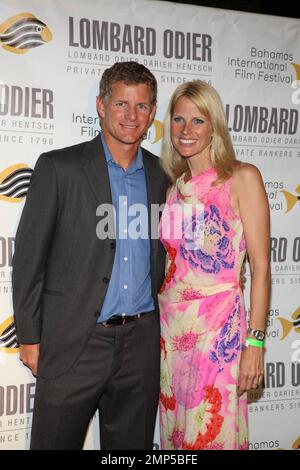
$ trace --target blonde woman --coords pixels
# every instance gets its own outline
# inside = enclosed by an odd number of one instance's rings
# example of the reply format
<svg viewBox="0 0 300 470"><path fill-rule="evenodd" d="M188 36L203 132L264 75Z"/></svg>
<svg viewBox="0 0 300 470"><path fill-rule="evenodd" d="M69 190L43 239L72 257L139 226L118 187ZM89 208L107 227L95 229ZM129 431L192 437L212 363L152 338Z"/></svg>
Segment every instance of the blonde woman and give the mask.
<svg viewBox="0 0 300 470"><path fill-rule="evenodd" d="M269 261L269 208L260 172L255 166L237 161L233 149L221 100L215 89L203 81L195 81L181 84L173 94L166 117L162 157L162 167L174 183L168 194L160 225L160 237L167 251L166 276L159 296L161 315L161 388L160 397L161 443L163 449L199 449L221 450L248 449L247 402L246 391L260 386L263 379L264 338L269 297L270 276ZM239 285L240 270L247 250L249 256L251 275L250 319L247 326L242 290Z"/></svg>

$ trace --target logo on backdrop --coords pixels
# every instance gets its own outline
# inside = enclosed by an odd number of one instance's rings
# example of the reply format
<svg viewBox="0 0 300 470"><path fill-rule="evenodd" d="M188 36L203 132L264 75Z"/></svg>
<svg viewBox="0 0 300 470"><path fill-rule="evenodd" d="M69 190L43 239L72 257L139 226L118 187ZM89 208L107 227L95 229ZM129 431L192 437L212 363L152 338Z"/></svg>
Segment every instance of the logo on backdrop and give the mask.
<svg viewBox="0 0 300 470"><path fill-rule="evenodd" d="M0 199L9 202L21 202L26 195L30 184L30 181L33 171L28 165L24 164L17 164L9 167L0 173Z"/></svg>
<svg viewBox="0 0 300 470"><path fill-rule="evenodd" d="M230 131L238 133L250 133L270 135L274 135L291 136L297 134L299 119L299 111L294 108L268 107L264 106L258 106L239 104L232 105L226 104L225 109L229 130ZM265 141L262 143L270 143L272 142ZM288 139L285 143L285 145L289 143Z"/></svg>
<svg viewBox="0 0 300 470"><path fill-rule="evenodd" d="M291 64L294 68L296 73L296 78L292 83L291 87L294 91L295 90L292 94L292 103L296 105L299 105L300 103L300 64L295 63L291 63Z"/></svg>
<svg viewBox="0 0 300 470"><path fill-rule="evenodd" d="M295 450L300 450L300 435L294 442L292 445L292 449Z"/></svg>
<svg viewBox="0 0 300 470"><path fill-rule="evenodd" d="M78 114L72 113L72 123L80 125L79 130L81 136L88 137L92 138L97 136L101 130L101 128L98 116L97 117L90 115L82 114ZM155 144L161 140L163 133L163 124L159 119L155 119L150 127L147 132L146 138L151 144ZM1 91L1 85L0 88Z"/></svg>
<svg viewBox="0 0 300 470"><path fill-rule="evenodd" d="M293 82L293 77L289 70L289 64L294 65L294 58L292 53L280 51L272 50L264 47L264 48L259 49L251 44L247 51L243 55L229 56L227 58L226 65L231 69L235 79L240 80L255 80L263 82L269 82L273 87L276 83L281 84L288 84Z"/></svg>
<svg viewBox="0 0 300 470"><path fill-rule="evenodd" d="M54 91L47 88L21 86L9 83L0 83L0 116L1 124L0 143L8 143L21 144L28 143L32 145L53 145L54 125Z"/></svg>
<svg viewBox="0 0 300 470"><path fill-rule="evenodd" d="M151 26L146 27L136 24L124 24L115 22L101 21L97 19L81 18L70 16L68 25L69 37L67 55L66 73L75 75L100 77L106 68L116 62L121 62L131 60L141 63L157 74L158 81L162 83L179 84L187 80L188 74L192 80L195 75L207 81L211 81L213 69L213 37L209 34L198 30L194 32L169 29L158 31Z"/></svg>
<svg viewBox="0 0 300 470"><path fill-rule="evenodd" d="M279 448L276 450L300 450L300 435L293 443L291 447L291 449Z"/></svg>
<svg viewBox="0 0 300 470"><path fill-rule="evenodd" d="M296 204L300 202L300 185L298 185L295 189L296 194L294 194L288 191L284 190L282 190L283 195L284 194L286 201L286 209L285 213L286 213L292 210Z"/></svg>
<svg viewBox="0 0 300 470"><path fill-rule="evenodd" d="M291 64L294 68L296 73L296 80L300 80L300 64L295 63L291 63Z"/></svg>
<svg viewBox="0 0 300 470"><path fill-rule="evenodd" d="M13 319L13 317L9 317L0 324L0 350L4 350L7 353L14 353L18 352L19 345L17 340L16 333L15 325Z"/></svg>
<svg viewBox="0 0 300 470"><path fill-rule="evenodd" d="M295 193L285 190L285 183L282 181L274 180L272 181L265 181L264 184L267 195L269 202L270 209L273 211L277 211L287 213L291 211L300 200L300 183L295 189Z"/></svg>
<svg viewBox="0 0 300 470"><path fill-rule="evenodd" d="M283 317L280 317L276 318L280 321L282 328L282 336L280 339L282 340L286 338L290 332L290 331L294 330L296 333L300 333L300 307L298 307L293 313L291 316L292 320L289 320Z"/></svg>
<svg viewBox="0 0 300 470"><path fill-rule="evenodd" d="M288 285L299 286L300 282L299 272L300 270L300 237L286 236L271 236L271 247L270 251L273 281L277 285Z"/></svg>
<svg viewBox="0 0 300 470"><path fill-rule="evenodd" d="M0 25L0 45L7 51L17 54L25 54L31 49L42 45L51 41L52 39L52 34L48 26L34 15L30 13L21 13L7 19L5 22Z"/></svg>
<svg viewBox="0 0 300 470"><path fill-rule="evenodd" d="M284 188L284 184L282 181L278 180L267 180L269 181L264 181L265 190L268 198L270 210L273 211L280 211L280 212L284 210L284 206L282 198L281 190Z"/></svg>
<svg viewBox="0 0 300 470"><path fill-rule="evenodd" d="M153 122L151 127L149 128L147 137L151 142L151 144L154 144L161 140L163 133L163 126L162 122L156 119Z"/></svg>

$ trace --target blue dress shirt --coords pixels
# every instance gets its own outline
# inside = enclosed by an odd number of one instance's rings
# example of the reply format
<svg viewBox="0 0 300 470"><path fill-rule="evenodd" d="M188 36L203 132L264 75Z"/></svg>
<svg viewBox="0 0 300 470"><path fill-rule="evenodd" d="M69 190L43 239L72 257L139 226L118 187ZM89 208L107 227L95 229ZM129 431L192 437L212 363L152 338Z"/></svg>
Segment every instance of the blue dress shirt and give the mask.
<svg viewBox="0 0 300 470"><path fill-rule="evenodd" d="M139 146L137 157L126 171L114 161L102 134L100 134L107 163L113 204L116 215L116 252L111 276L108 288L98 321L102 322L107 320L114 315L131 315L154 310L154 303L151 291L151 264L150 259L151 247L149 235L146 176L143 161L142 152ZM138 222L142 213L144 214L144 230L140 230ZM135 235L137 232L141 232L141 237L135 239L130 235ZM133 204L138 204L143 206L135 206L135 210L129 216Z"/></svg>

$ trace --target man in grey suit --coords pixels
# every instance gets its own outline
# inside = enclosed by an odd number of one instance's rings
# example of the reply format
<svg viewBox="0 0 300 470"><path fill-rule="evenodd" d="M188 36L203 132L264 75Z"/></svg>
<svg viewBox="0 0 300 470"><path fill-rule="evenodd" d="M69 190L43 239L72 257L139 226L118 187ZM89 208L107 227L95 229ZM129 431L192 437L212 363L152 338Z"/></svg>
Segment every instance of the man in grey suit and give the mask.
<svg viewBox="0 0 300 470"><path fill-rule="evenodd" d="M163 248L157 238L149 236L151 207L163 204L169 182L160 167L158 158L139 146L154 117L156 109L157 85L155 78L147 68L135 62L116 63L105 71L101 79L97 107L101 122L102 133L92 141L42 154L37 162L16 236L16 247L13 262L13 298L17 334L20 345L20 359L37 377L36 391L31 438L31 449L81 449L91 417L99 408L101 443L101 449L152 449L159 390L159 325L157 293L163 280L165 258ZM125 209L142 207L149 209L146 224L147 236L128 236L128 228L122 221ZM99 227L105 227L107 214L101 209L113 206L116 215L105 237Z"/></svg>

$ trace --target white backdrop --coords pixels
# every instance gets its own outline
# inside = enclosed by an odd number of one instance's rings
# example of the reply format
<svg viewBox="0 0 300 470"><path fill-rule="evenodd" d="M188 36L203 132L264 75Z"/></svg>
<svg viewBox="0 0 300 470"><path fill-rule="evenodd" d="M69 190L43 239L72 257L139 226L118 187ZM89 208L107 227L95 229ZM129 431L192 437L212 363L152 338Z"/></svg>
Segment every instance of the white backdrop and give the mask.
<svg viewBox="0 0 300 470"><path fill-rule="evenodd" d="M11 262L14 246L14 237L33 167L40 153L91 139L98 132L99 126L95 105L99 81L104 70L116 61L137 60L150 68L157 78L159 86L158 109L155 122L144 145L158 155L160 150L163 117L171 92L182 82L199 78L211 82L220 93L226 107L228 122L238 158L256 164L262 173L269 199L272 218L272 275L273 291L268 323L265 388L263 393L249 393L250 449L296 449L300 444L300 321L299 287L300 283L300 231L299 227L300 171L300 134L299 130L300 74L300 20L243 13L164 2L136 0L42 0L0 0L0 294L0 449L28 449L35 385L33 377L19 362L12 321L11 278ZM86 448L97 448L98 426L95 419L86 440ZM156 448L159 441L158 428L154 439ZM248 286L246 290L247 306L249 297Z"/></svg>

